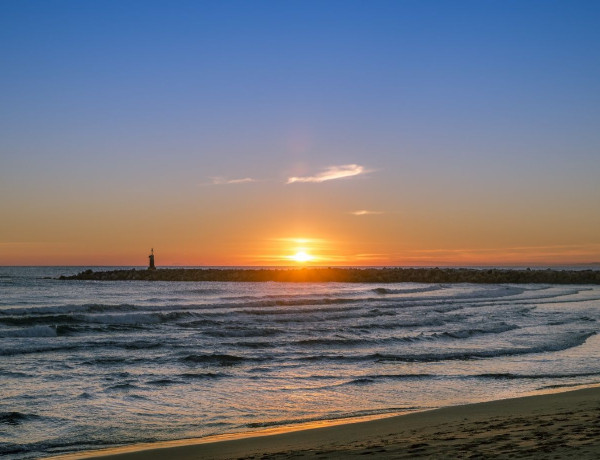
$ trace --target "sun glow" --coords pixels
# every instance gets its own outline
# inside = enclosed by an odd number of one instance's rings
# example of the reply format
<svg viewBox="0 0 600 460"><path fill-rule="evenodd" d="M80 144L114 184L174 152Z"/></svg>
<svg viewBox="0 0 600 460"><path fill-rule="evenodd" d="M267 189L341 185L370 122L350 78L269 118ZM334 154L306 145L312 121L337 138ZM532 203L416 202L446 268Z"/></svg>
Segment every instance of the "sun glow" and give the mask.
<svg viewBox="0 0 600 460"><path fill-rule="evenodd" d="M310 255L304 251L299 251L290 257L293 261L300 262L300 263L307 262L313 260L313 256Z"/></svg>
<svg viewBox="0 0 600 460"><path fill-rule="evenodd" d="M275 265L318 265L332 260L331 251L331 241L319 238L303 237L277 237L265 240L264 255L260 256L260 262Z"/></svg>

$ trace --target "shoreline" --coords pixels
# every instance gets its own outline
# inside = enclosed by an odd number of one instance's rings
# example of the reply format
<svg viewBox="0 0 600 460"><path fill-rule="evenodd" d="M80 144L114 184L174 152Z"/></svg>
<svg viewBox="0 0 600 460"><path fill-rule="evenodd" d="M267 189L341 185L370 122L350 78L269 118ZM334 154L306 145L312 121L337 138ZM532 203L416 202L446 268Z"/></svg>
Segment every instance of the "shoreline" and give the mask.
<svg viewBox="0 0 600 460"><path fill-rule="evenodd" d="M559 458L576 455L580 458L600 458L600 383L571 389L558 389L511 398L388 415L324 421L296 425L276 427L263 430L216 435L206 437L138 444L65 454L46 458L57 460L71 460L89 458L120 460L179 458L183 459L202 458L211 459L258 458L265 456L272 458L344 458L369 455L379 458L396 458L435 457L502 456L524 458L538 458L551 453Z"/></svg>
<svg viewBox="0 0 600 460"><path fill-rule="evenodd" d="M600 270L574 270L530 269L518 270L514 269L426 268L337 268L329 267L325 268L254 269L173 268L169 269L121 270L94 271L89 269L72 276L60 276L58 280L127 281L208 281L231 282L299 282L322 283L338 282L353 283L401 283L405 282L426 283L537 284L600 284Z"/></svg>

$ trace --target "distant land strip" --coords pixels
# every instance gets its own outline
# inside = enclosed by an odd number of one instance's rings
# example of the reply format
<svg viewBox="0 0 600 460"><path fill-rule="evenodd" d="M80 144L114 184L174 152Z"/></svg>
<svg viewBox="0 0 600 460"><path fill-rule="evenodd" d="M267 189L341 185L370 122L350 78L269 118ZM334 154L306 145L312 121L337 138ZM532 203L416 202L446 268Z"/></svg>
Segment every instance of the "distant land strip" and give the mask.
<svg viewBox="0 0 600 460"><path fill-rule="evenodd" d="M135 269L125 270L97 271L87 270L72 276L60 276L59 280L135 281L209 281L232 282L335 282L358 283L400 283L405 282L428 283L511 283L528 284L532 283L547 284L600 284L600 270L506 269L430 268L302 268L280 269L183 269L172 269L140 270Z"/></svg>

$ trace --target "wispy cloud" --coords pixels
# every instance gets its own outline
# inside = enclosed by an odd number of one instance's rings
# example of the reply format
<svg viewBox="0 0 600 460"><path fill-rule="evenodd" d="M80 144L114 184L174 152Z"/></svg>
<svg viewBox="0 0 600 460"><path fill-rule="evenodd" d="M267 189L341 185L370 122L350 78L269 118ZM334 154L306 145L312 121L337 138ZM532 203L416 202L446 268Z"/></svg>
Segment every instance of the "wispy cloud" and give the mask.
<svg viewBox="0 0 600 460"><path fill-rule="evenodd" d="M361 210L357 210L349 213L355 216L375 215L382 214L384 213L381 211Z"/></svg>
<svg viewBox="0 0 600 460"><path fill-rule="evenodd" d="M318 243L319 244L326 243L327 240L320 238L293 237L283 237L281 238L273 238L267 239L271 241L286 242L298 244L314 244Z"/></svg>
<svg viewBox="0 0 600 460"><path fill-rule="evenodd" d="M0 246L5 247L27 247L42 246L49 245L53 246L62 245L67 245L67 243L61 243L41 241L0 241Z"/></svg>
<svg viewBox="0 0 600 460"><path fill-rule="evenodd" d="M225 185L238 184L256 182L256 180L252 178L249 177L236 179L227 179L223 177L219 176L217 177L211 177L211 184L214 185Z"/></svg>
<svg viewBox="0 0 600 460"><path fill-rule="evenodd" d="M367 172L364 167L356 164L350 164L348 165L332 166L317 174L312 176L294 177L289 177L286 184L297 183L318 183L326 181L350 177L362 174Z"/></svg>

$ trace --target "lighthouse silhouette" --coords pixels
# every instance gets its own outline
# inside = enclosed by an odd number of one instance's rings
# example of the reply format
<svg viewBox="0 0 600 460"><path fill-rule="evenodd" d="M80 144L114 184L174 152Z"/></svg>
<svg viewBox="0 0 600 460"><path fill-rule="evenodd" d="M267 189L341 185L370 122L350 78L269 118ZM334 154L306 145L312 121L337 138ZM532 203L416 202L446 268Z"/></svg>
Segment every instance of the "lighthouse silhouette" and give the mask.
<svg viewBox="0 0 600 460"><path fill-rule="evenodd" d="M148 270L154 270L156 269L155 265L153 248L151 248L151 252L149 256L149 263Z"/></svg>

